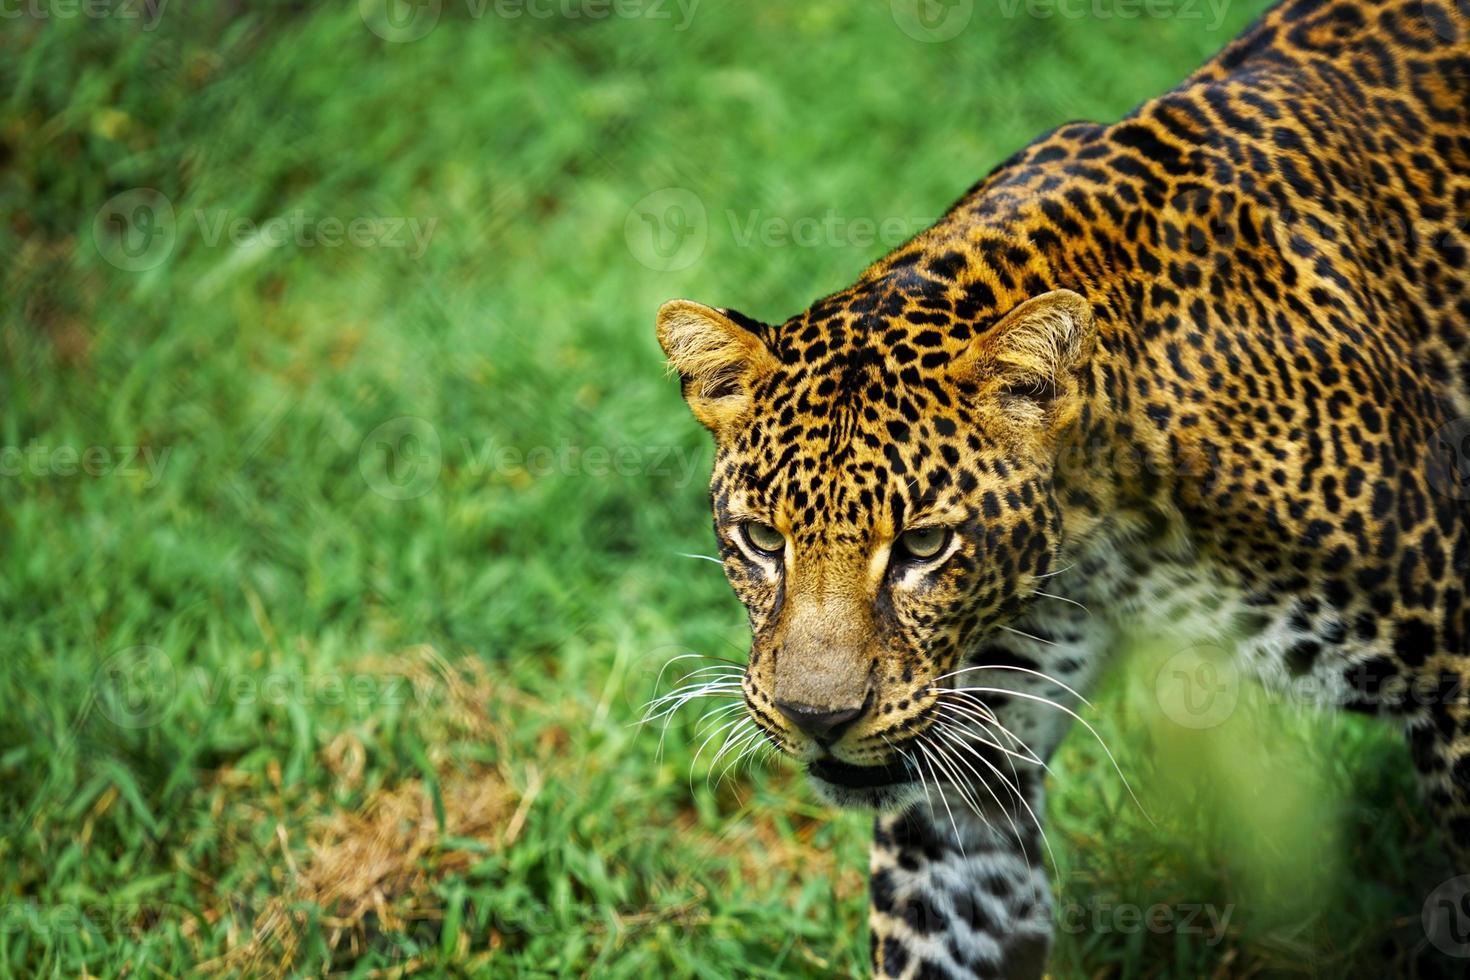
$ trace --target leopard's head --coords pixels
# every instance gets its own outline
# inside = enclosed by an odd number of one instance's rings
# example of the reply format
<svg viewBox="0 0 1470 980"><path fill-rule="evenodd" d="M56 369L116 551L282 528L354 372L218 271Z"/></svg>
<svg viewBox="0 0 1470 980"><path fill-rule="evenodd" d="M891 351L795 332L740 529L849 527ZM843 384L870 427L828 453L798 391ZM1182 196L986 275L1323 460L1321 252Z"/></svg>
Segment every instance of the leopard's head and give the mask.
<svg viewBox="0 0 1470 980"><path fill-rule="evenodd" d="M1060 437L1083 408L1086 370L1097 334L1089 304L1072 290L1049 291L995 314L976 298L990 288L895 283L890 279L856 285L777 327L682 299L665 304L658 313L658 337L693 413L717 440L711 488L714 525L728 579L748 610L754 640L742 686L747 708L767 737L805 766L817 791L833 803L897 807L913 798L913 776L899 749L933 723L936 692L981 639L1023 608L1054 564L1060 547L1060 514L1051 479Z"/></svg>

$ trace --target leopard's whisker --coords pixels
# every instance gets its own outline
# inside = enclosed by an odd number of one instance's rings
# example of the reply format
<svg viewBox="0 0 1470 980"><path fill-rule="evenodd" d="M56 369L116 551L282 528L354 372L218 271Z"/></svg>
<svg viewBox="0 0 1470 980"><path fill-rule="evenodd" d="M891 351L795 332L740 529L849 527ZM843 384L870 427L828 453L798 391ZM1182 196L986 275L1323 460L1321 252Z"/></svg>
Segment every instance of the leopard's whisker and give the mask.
<svg viewBox="0 0 1470 980"><path fill-rule="evenodd" d="M709 788L716 768L724 755L735 745L742 741L750 734L746 726L753 726L754 722L747 717L742 717L726 737L720 748L712 759L707 770L706 787Z"/></svg>
<svg viewBox="0 0 1470 980"><path fill-rule="evenodd" d="M718 665L706 669L686 675L681 679L682 683L671 691L651 699L646 705L651 706L675 699L680 693L711 683L737 684L744 673L737 668ZM711 671L719 671L712 674L713 679L689 683Z"/></svg>
<svg viewBox="0 0 1470 980"><path fill-rule="evenodd" d="M1001 722L998 717L976 698L969 695L960 695L956 700L947 701L942 694L936 697L936 705L941 706L942 710L948 710L981 725L988 732L997 732L1013 746L1017 746L1029 752L1024 740ZM1038 756L1034 761L1041 762ZM943 693L954 693L947 691Z"/></svg>
<svg viewBox="0 0 1470 980"><path fill-rule="evenodd" d="M1050 772L1046 764L1019 739L1007 729L1007 733L1021 746L1026 749L1026 753L1018 753L991 739L970 731L957 724L953 724L954 729L966 732L973 740L993 748L1007 755L1041 767L1045 771ZM952 704L942 706L960 716L960 720L965 720L983 725L989 732L990 726L984 722L964 713L963 709ZM943 724L945 721L942 710L935 720L939 724Z"/></svg>
<svg viewBox="0 0 1470 980"><path fill-rule="evenodd" d="M997 731L1013 745L1019 747L1032 756L1032 761L1044 765L1043 761L1026 745L1025 740L1000 721L999 716L977 696L962 689L952 689L946 688L936 694L935 704L977 721L989 731Z"/></svg>
<svg viewBox="0 0 1470 980"><path fill-rule="evenodd" d="M1005 734L1022 751L1018 752L1007 752L1005 761L1011 772L1013 777L1020 779L1016 769L1015 759L1020 758L1040 767L1045 774L1052 775L1052 771L1046 761L1025 742L1021 737L1004 726L998 726Z"/></svg>
<svg viewBox="0 0 1470 980"><path fill-rule="evenodd" d="M965 745L971 755L994 774L1010 791L1030 816L1040 835L1054 866L1056 866L1056 858L1041 821L1025 798L1019 787L971 745ZM1025 853L1024 841L1020 836L1017 828L1017 839ZM1006 809L1002 804L1002 811Z"/></svg>
<svg viewBox="0 0 1470 980"><path fill-rule="evenodd" d="M728 739L728 733L746 719L742 717L738 717L722 725L705 737L698 747L690 763L689 780L689 786L692 793L694 789L693 777L702 753L711 741L723 735Z"/></svg>
<svg viewBox="0 0 1470 980"><path fill-rule="evenodd" d="M953 726L946 724L945 728L947 737L957 737L967 742L975 741L973 734L963 727L957 725ZM1043 771L1050 774L1050 769L1026 743L1018 737L1008 732L1013 740L1039 764ZM1014 758L1018 756L1014 753L1007 753L1005 761L1015 782L1019 785L1020 777L1016 769Z"/></svg>
<svg viewBox="0 0 1470 980"><path fill-rule="evenodd" d="M1059 645L1054 641L1045 639L1007 625L1001 625L999 628L1011 633L1031 640L1044 645L1054 647Z"/></svg>
<svg viewBox="0 0 1470 980"><path fill-rule="evenodd" d="M697 719L695 723L696 738L702 726L713 716L721 716L727 714L733 709L743 707L743 698L734 693L705 693L691 696L671 706L659 715L663 720L656 752L656 759L661 760L668 730L674 716L679 708L699 697L728 699L734 699L737 703L721 708L711 709Z"/></svg>
<svg viewBox="0 0 1470 980"><path fill-rule="evenodd" d="M918 739L915 743L925 763L929 766L931 775L933 777L937 793L945 809L957 842L960 847L962 856L966 857L963 837L960 833L952 811L945 796L941 782L925 739ZM932 812L932 801L930 807ZM954 780L950 780L952 785Z"/></svg>
<svg viewBox="0 0 1470 980"><path fill-rule="evenodd" d="M662 686L664 676L670 667L682 661L696 658L716 661L738 667L744 668L735 661L696 652L688 652L674 657L665 662L655 680L654 689L656 690Z"/></svg>
<svg viewBox="0 0 1470 980"><path fill-rule="evenodd" d="M1027 674L1046 681L1059 687L1076 698L1083 704L1092 707L1091 703L1081 694L1063 681L1041 671L1016 665L1006 664L993 664L989 665L977 665L958 669L934 678L934 683L969 672L984 670L1007 670Z"/></svg>
<svg viewBox="0 0 1470 980"><path fill-rule="evenodd" d="M744 663L729 658L725 658L710 654L696 651L688 651L671 658L665 663L665 668L674 663L689 659L699 659L710 660L743 667Z"/></svg>
<svg viewBox="0 0 1470 980"><path fill-rule="evenodd" d="M661 759L668 729L675 714L688 703L703 698L736 700L743 704L743 698L738 681L724 680L684 686L667 695L649 702L645 707L645 715L635 724L641 727L662 719L656 757Z"/></svg>
<svg viewBox="0 0 1470 980"><path fill-rule="evenodd" d="M924 779L922 768L915 757L893 743L886 734L882 734L884 741L911 767L918 778L926 801L932 813L932 802L927 783Z"/></svg>
<svg viewBox="0 0 1470 980"><path fill-rule="evenodd" d="M970 772L974 777L974 781L980 785L990 797L998 809L1005 817L1017 842L1020 846L1029 866L1030 860L1026 847L1025 840L1014 820L1009 809L1004 805L989 783L965 758L961 749L966 747L964 742L941 730L939 734L954 743L954 755ZM989 823L978 804L972 804L981 820Z"/></svg>
<svg viewBox="0 0 1470 980"><path fill-rule="evenodd" d="M634 724L641 727L655 722L662 721L660 729L661 734L667 730L675 714L688 703L703 699L730 700L739 698L738 693L731 691L708 691L692 693L656 713L647 715Z"/></svg>
<svg viewBox="0 0 1470 980"><path fill-rule="evenodd" d="M724 562L721 558L699 554L676 552L674 554L679 557L684 557L694 559L700 559L722 565L723 566Z"/></svg>
<svg viewBox="0 0 1470 980"><path fill-rule="evenodd" d="M645 724L678 710L686 701L705 696L736 695L740 692L740 683L734 680L718 680L683 686L649 702L645 706L646 713L641 722Z"/></svg>
<svg viewBox="0 0 1470 980"><path fill-rule="evenodd" d="M982 693L987 693L1021 698L1049 706L1061 711L1084 726L1102 748L1136 805L1152 823L1152 819L1136 795L1111 750L1093 726L1074 711L1066 706L1044 697L1026 692L990 687L950 688L949 690Z"/></svg>
<svg viewBox="0 0 1470 980"><path fill-rule="evenodd" d="M727 763L716 783L716 789L732 771L739 772L738 767L742 760L748 759L752 753L763 742L761 732L752 721L751 728L738 744L737 749L731 760Z"/></svg>
<svg viewBox="0 0 1470 980"><path fill-rule="evenodd" d="M703 726L727 717L731 714L744 710L744 702L737 702L732 704L710 710L700 717L696 723L695 729L698 733Z"/></svg>
<svg viewBox="0 0 1470 980"><path fill-rule="evenodd" d="M1040 590L1036 590L1033 594L1073 605L1091 615L1091 610L1084 604L1075 600L1062 596Z"/></svg>
<svg viewBox="0 0 1470 980"><path fill-rule="evenodd" d="M684 675L681 680L686 682L699 677L712 677L719 678L744 677L744 668L732 665L716 664L700 668Z"/></svg>
<svg viewBox="0 0 1470 980"><path fill-rule="evenodd" d="M966 801L978 818L985 820L983 809L971 793L967 785L968 780L954 779L953 785ZM944 746L934 741L931 746L951 760L952 766L962 764L971 771L977 781L983 783L978 773L961 758L957 758ZM955 776L960 775L955 768ZM938 733L943 735L942 731Z"/></svg>

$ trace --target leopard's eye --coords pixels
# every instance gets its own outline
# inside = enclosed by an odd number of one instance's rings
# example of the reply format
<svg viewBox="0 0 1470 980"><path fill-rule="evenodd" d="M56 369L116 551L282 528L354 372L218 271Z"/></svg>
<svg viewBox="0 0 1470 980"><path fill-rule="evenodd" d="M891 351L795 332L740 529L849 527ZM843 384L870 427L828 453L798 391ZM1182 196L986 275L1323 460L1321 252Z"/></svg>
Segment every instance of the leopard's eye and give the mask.
<svg viewBox="0 0 1470 980"><path fill-rule="evenodd" d="M902 556L919 561L926 561L934 558L942 552L950 541L952 533L949 529L940 527L928 527L911 530L904 533L897 539L897 549Z"/></svg>
<svg viewBox="0 0 1470 980"><path fill-rule="evenodd" d="M784 551L785 539L776 529L767 524L756 521L746 521L741 526L741 531L746 541L752 549L761 554L769 556L778 556Z"/></svg>

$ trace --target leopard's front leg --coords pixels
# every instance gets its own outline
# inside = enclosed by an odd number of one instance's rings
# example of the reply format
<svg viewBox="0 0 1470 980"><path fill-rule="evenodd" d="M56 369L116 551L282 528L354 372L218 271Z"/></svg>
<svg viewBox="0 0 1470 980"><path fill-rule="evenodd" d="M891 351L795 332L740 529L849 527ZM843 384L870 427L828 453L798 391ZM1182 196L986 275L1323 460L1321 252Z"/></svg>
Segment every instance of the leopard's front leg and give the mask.
<svg viewBox="0 0 1470 980"><path fill-rule="evenodd" d="M904 813L878 816L871 858L870 925L874 977L978 977L1026 980L1043 976L1052 932L1051 894L1036 826L1016 821L1017 834L1002 816L994 822L977 819L952 792L948 811L941 800L919 804ZM1041 814L1041 783L1035 778L1027 793L1032 811Z"/></svg>
<svg viewBox="0 0 1470 980"><path fill-rule="evenodd" d="M1089 688L1112 644L1112 634L1079 604L1052 600L971 655L966 668L947 678L926 747L915 754L923 797L905 812L877 817L870 866L870 928L874 977L979 977L1031 980L1044 974L1053 929L1052 902L1044 842L1044 763L1055 750L1080 704L1072 694ZM1080 591L1069 582L1052 588Z"/></svg>

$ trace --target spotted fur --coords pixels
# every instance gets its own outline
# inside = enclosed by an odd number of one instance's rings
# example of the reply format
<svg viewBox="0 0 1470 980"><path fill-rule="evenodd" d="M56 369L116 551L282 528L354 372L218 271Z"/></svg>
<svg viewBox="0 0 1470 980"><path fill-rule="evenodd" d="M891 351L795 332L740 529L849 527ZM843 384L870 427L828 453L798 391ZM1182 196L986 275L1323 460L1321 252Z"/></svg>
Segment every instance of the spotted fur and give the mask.
<svg viewBox="0 0 1470 980"><path fill-rule="evenodd" d="M1050 936L1049 892L1038 849L1042 762L1068 727L1067 709L1105 663L1117 627L1143 620L1180 645L1229 634L1242 665L1268 683L1310 679L1322 702L1388 717L1400 725L1459 868L1470 872L1470 604L1470 488L1440 444L1470 412L1470 25L1451 2L1284 0L1184 83L1114 124L1070 123L1028 145L970 190L936 225L870 267L855 283L778 326L681 300L660 310L659 337L695 415L717 438L711 498L726 574L748 609L754 639L742 688L750 715L772 742L807 766L815 788L834 803L877 806L870 913L875 975L1038 977ZM903 550L906 531L943 528L944 550L927 561ZM770 526L783 540L774 553L752 547L746 522Z"/></svg>

